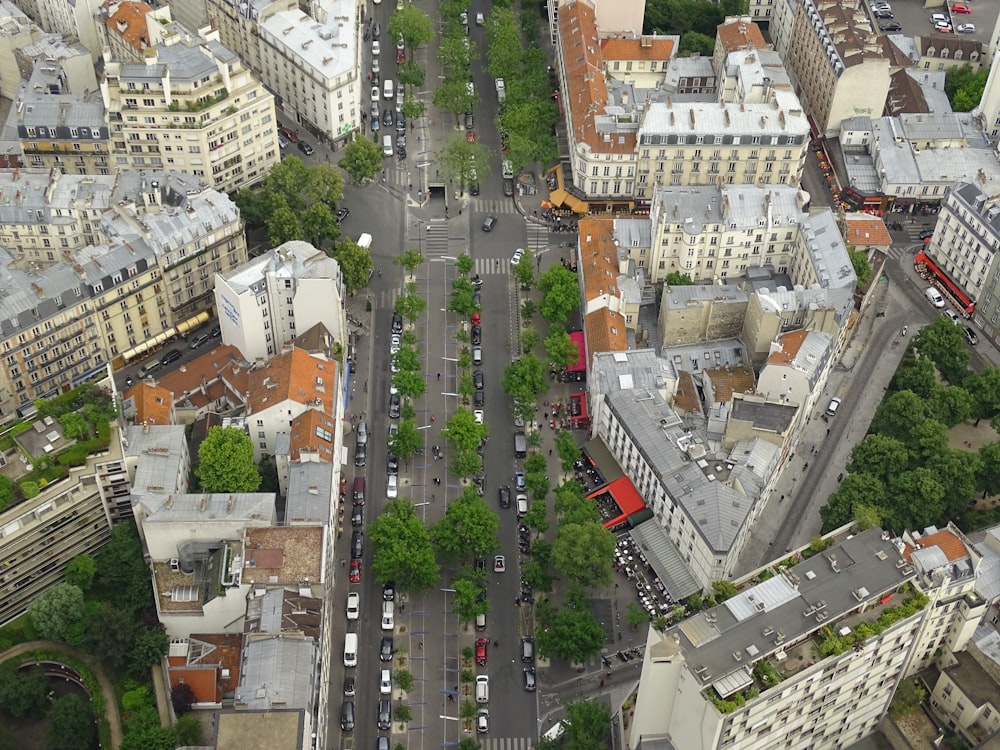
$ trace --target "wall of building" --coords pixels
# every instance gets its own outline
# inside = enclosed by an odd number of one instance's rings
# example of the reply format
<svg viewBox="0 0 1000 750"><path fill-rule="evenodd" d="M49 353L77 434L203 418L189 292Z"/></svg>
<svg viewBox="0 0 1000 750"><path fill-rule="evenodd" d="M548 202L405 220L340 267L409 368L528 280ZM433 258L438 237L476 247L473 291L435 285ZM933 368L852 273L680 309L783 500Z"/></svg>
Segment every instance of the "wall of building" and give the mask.
<svg viewBox="0 0 1000 750"><path fill-rule="evenodd" d="M701 341L740 337L743 325L743 321L749 310L749 301L745 299L720 301L695 299L682 308L661 304L660 319L661 340L668 346L695 343ZM683 294L684 286L671 287L672 293Z"/></svg>

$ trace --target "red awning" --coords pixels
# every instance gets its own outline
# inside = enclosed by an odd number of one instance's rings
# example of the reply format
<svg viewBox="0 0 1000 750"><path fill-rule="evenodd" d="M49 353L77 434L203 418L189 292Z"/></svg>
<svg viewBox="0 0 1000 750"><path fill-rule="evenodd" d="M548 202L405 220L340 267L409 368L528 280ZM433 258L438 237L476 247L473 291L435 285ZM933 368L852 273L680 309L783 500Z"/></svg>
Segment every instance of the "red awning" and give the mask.
<svg viewBox="0 0 1000 750"><path fill-rule="evenodd" d="M929 273L933 275L945 288L949 295L953 297L958 305L966 314L972 314L975 310L975 304L950 278L925 252L919 252L915 257L914 262L915 266L923 265Z"/></svg>
<svg viewBox="0 0 1000 750"><path fill-rule="evenodd" d="M628 477L623 476L613 482L600 488L589 495L587 499L593 499L604 494L609 494L621 510L621 515L607 521L603 525L607 528L611 528L626 521L629 516L646 508L644 501L631 481Z"/></svg>
<svg viewBox="0 0 1000 750"><path fill-rule="evenodd" d="M578 372L585 371L587 361L585 347L585 339L582 331L569 333L571 339L577 346L579 355L576 363L567 368L567 372Z"/></svg>

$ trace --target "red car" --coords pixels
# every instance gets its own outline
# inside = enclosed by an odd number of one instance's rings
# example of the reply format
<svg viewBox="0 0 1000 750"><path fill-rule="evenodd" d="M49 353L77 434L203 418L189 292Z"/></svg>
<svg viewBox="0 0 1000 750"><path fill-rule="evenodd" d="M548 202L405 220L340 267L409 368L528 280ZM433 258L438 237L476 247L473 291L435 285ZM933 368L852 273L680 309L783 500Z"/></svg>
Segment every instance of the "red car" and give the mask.
<svg viewBox="0 0 1000 750"><path fill-rule="evenodd" d="M405 60L405 51L402 49L397 49L396 62L399 66L400 65L404 64Z"/></svg>
<svg viewBox="0 0 1000 750"><path fill-rule="evenodd" d="M963 14L971 14L972 11L970 6L963 4L953 4L951 8L952 13Z"/></svg>
<svg viewBox="0 0 1000 750"><path fill-rule="evenodd" d="M350 566L350 583L360 583L361 579L361 560L352 560Z"/></svg>
<svg viewBox="0 0 1000 750"><path fill-rule="evenodd" d="M476 139L474 131L469 130L471 131L467 131L466 135L468 143L474 143Z"/></svg>
<svg viewBox="0 0 1000 750"><path fill-rule="evenodd" d="M480 313L477 312L472 314L471 319L471 324L475 325L479 325L481 322L481 318Z"/></svg>
<svg viewBox="0 0 1000 750"><path fill-rule="evenodd" d="M282 127L281 132L290 142L294 143L298 142L299 138L297 132L292 129L288 127Z"/></svg>
<svg viewBox="0 0 1000 750"><path fill-rule="evenodd" d="M482 637L475 640L475 659L478 666L486 666L487 662L487 651L488 641Z"/></svg>

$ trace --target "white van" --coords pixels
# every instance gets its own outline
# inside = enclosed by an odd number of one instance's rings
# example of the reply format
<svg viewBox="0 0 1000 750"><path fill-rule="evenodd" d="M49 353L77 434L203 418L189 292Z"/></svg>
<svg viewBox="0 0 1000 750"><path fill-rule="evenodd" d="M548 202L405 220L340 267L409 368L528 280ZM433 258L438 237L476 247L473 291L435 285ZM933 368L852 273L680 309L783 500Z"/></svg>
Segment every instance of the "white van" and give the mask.
<svg viewBox="0 0 1000 750"><path fill-rule="evenodd" d="M542 735L544 739L551 741L555 741L564 733L567 722L564 720L559 722L548 730Z"/></svg>
<svg viewBox="0 0 1000 750"><path fill-rule="evenodd" d="M355 633L347 633L345 636L345 641L343 661L345 667L357 667L358 640L358 635Z"/></svg>
<svg viewBox="0 0 1000 750"><path fill-rule="evenodd" d="M475 698L477 704L485 704L489 702L489 677L486 675L480 675L476 677L475 690Z"/></svg>
<svg viewBox="0 0 1000 750"><path fill-rule="evenodd" d="M925 290L924 295L933 306L940 309L945 307L945 300L937 289L933 287L929 287Z"/></svg>
<svg viewBox="0 0 1000 750"><path fill-rule="evenodd" d="M359 238L357 242L358 246L363 249L370 250L372 245L373 237L368 233L362 233Z"/></svg>
<svg viewBox="0 0 1000 750"><path fill-rule="evenodd" d="M391 79L386 79L383 83L383 99L393 99L395 90L393 80Z"/></svg>
<svg viewBox="0 0 1000 750"><path fill-rule="evenodd" d="M382 614L381 629L385 631L389 631L394 629L394 601L383 601L382 608Z"/></svg>
<svg viewBox="0 0 1000 750"><path fill-rule="evenodd" d="M391 135L384 135L383 138L383 155L387 157L392 156L393 152L393 146L392 139Z"/></svg>

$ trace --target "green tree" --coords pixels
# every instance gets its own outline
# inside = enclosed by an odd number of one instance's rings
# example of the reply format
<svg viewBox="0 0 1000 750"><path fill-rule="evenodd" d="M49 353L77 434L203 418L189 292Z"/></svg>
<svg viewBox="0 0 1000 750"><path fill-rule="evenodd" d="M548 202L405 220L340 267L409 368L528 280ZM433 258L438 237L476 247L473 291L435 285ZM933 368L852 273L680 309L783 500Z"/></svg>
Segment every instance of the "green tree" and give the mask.
<svg viewBox="0 0 1000 750"><path fill-rule="evenodd" d="M541 315L551 323L563 324L573 311L579 309L581 300L578 276L561 265L554 265L539 275L538 286L543 295L539 308Z"/></svg>
<svg viewBox="0 0 1000 750"><path fill-rule="evenodd" d="M859 504L854 507L854 523L859 532L874 527L881 526L882 522L878 509L871 505Z"/></svg>
<svg viewBox="0 0 1000 750"><path fill-rule="evenodd" d="M494 7L490 14L486 28L488 67L491 76L513 80L521 69L521 58L523 51L520 22L513 10L507 7Z"/></svg>
<svg viewBox="0 0 1000 750"><path fill-rule="evenodd" d="M474 262L468 253L461 253L456 260L456 269L459 274L464 275L468 275L472 270L474 266Z"/></svg>
<svg viewBox="0 0 1000 750"><path fill-rule="evenodd" d="M483 586L468 578L457 578L453 583L452 610L465 622L469 622L481 613L484 605L488 606L488 600L482 596Z"/></svg>
<svg viewBox="0 0 1000 750"><path fill-rule="evenodd" d="M890 705L890 712L896 720L917 710L927 696L926 691L916 678L912 678L901 681L894 695Z"/></svg>
<svg viewBox="0 0 1000 750"><path fill-rule="evenodd" d="M186 746L198 746L203 745L203 727L201 722L195 715L183 715L178 717L174 727L176 734L177 742L177 746L181 747Z"/></svg>
<svg viewBox="0 0 1000 750"><path fill-rule="evenodd" d="M137 632L130 659L130 671L137 676L144 676L153 665L159 663L166 654L169 646L169 640L164 630L158 626L154 628L142 628Z"/></svg>
<svg viewBox="0 0 1000 750"><path fill-rule="evenodd" d="M449 467L449 471L452 476L461 479L481 475L483 472L483 465L482 456L475 450L470 448L453 450Z"/></svg>
<svg viewBox="0 0 1000 750"><path fill-rule="evenodd" d="M405 372L401 371L392 376L393 382L402 397L414 398L418 398L424 394L427 386L426 381L422 374L411 372Z"/></svg>
<svg viewBox="0 0 1000 750"><path fill-rule="evenodd" d="M88 436L89 430L87 423L83 416L77 412L68 412L60 417L58 421L62 427L65 436L74 439L83 439Z"/></svg>
<svg viewBox="0 0 1000 750"><path fill-rule="evenodd" d="M384 582L392 580L404 590L413 591L427 590L436 584L440 575L440 570L435 560L433 547L428 532L410 500L402 498L387 503L385 508L368 527L373 551L372 570L377 580Z"/></svg>
<svg viewBox="0 0 1000 750"><path fill-rule="evenodd" d="M340 236L340 226L330 207L326 203L315 202L305 210L301 217L302 234L317 248L321 248L325 241L334 241Z"/></svg>
<svg viewBox="0 0 1000 750"><path fill-rule="evenodd" d="M26 499L31 499L35 497L39 494L40 490L39 483L28 480L20 483L21 492Z"/></svg>
<svg viewBox="0 0 1000 750"><path fill-rule="evenodd" d="M540 655L545 658L557 658L572 662L583 662L599 653L604 643L605 637L604 629L594 618L590 612L582 595L577 591L571 591L567 596L566 605L557 611L545 612L540 621L540 626L536 631L536 644Z"/></svg>
<svg viewBox="0 0 1000 750"><path fill-rule="evenodd" d="M533 352L542 340L539 333L535 328L527 326L521 330L521 340L522 350ZM530 300L526 300L525 304L532 301Z"/></svg>
<svg viewBox="0 0 1000 750"><path fill-rule="evenodd" d="M442 431L442 435L448 442L452 449L456 451L469 450L475 451L488 434L488 427L484 424L478 424L472 412L467 409L461 407L454 410L448 420L445 427Z"/></svg>
<svg viewBox="0 0 1000 750"><path fill-rule="evenodd" d="M640 626L650 622L650 617L646 611L633 602L630 602L626 608L626 620L631 630L636 631Z"/></svg>
<svg viewBox="0 0 1000 750"><path fill-rule="evenodd" d="M390 16L387 28L391 39L395 40L401 37L406 49L412 51L435 38L435 28L431 20L425 12L411 3L405 3Z"/></svg>
<svg viewBox="0 0 1000 750"><path fill-rule="evenodd" d="M258 471L261 476L261 484L257 491L261 492L278 494L280 491L279 481L275 457L265 453L261 458L257 465Z"/></svg>
<svg viewBox="0 0 1000 750"><path fill-rule="evenodd" d="M531 248L523 248L524 251L519 262L511 266L511 273L522 290L530 290L534 283L534 257Z"/></svg>
<svg viewBox="0 0 1000 750"><path fill-rule="evenodd" d="M199 448L199 465L196 472L203 491L209 493L253 493L260 487L261 478L253 459L253 445L248 435L241 428L215 426L211 428Z"/></svg>
<svg viewBox="0 0 1000 750"><path fill-rule="evenodd" d="M75 627L83 621L85 611L83 593L79 587L64 582L56 584L42 593L29 605L28 613L31 622L40 638L63 641Z"/></svg>
<svg viewBox="0 0 1000 750"><path fill-rule="evenodd" d="M448 72L447 77L464 85L464 80L461 74L467 72L473 63L478 57L478 51L476 45L463 33L459 35L446 35L441 38L437 53L437 59Z"/></svg>
<svg viewBox="0 0 1000 750"><path fill-rule="evenodd" d="M538 560L534 559L525 560L521 565L521 576L526 583L536 591L548 592L552 590L553 586L552 578L547 567L542 565Z"/></svg>
<svg viewBox="0 0 1000 750"><path fill-rule="evenodd" d="M420 87L426 82L426 74L424 70L421 66L411 59L398 66L398 78L399 84L414 87Z"/></svg>
<svg viewBox="0 0 1000 750"><path fill-rule="evenodd" d="M442 176L453 181L458 185L461 193L467 183L484 180L489 174L489 161L491 153L481 142L469 142L465 137L461 136L448 141L438 155ZM473 110L469 107L459 108L459 113Z"/></svg>
<svg viewBox="0 0 1000 750"><path fill-rule="evenodd" d="M926 403L911 391L898 391L887 396L881 403L877 409L870 426L870 432L893 438L908 446L912 446L913 430L926 419Z"/></svg>
<svg viewBox="0 0 1000 750"><path fill-rule="evenodd" d="M611 581L612 560L615 544L614 535L598 523L580 524L562 522L558 527L553 546L553 563L556 569L568 579L581 585L590 587L608 585Z"/></svg>
<svg viewBox="0 0 1000 750"><path fill-rule="evenodd" d="M422 364L419 355L414 347L410 346L403 346L391 357L400 372L418 372L422 371Z"/></svg>
<svg viewBox="0 0 1000 750"><path fill-rule="evenodd" d="M490 554L498 548L499 544L496 534L499 524L498 516L486 504L471 487L465 489L461 495L449 504L443 518L433 526L431 535L439 557L443 562L455 562L474 557L480 557Z"/></svg>
<svg viewBox="0 0 1000 750"><path fill-rule="evenodd" d="M557 369L561 370L577 363L580 356L579 346L562 327L553 326L544 342L545 350L551 364Z"/></svg>
<svg viewBox="0 0 1000 750"><path fill-rule="evenodd" d="M526 325L531 323L534 315L537 310L537 304L534 300L527 298L522 301L521 306L521 315ZM525 347L526 349L534 347Z"/></svg>
<svg viewBox="0 0 1000 750"><path fill-rule="evenodd" d="M73 558L68 564L65 571L65 578L66 582L77 587L84 592L89 591L93 583L97 568L95 558L88 554L80 554Z"/></svg>
<svg viewBox="0 0 1000 750"><path fill-rule="evenodd" d="M692 31L682 34L678 50L678 56L687 57L694 55L711 56L714 48L714 38L704 34Z"/></svg>
<svg viewBox="0 0 1000 750"><path fill-rule="evenodd" d="M347 291L353 292L364 287L367 283L373 267L370 250L362 247L348 237L342 237L336 242L335 249L329 254L339 263Z"/></svg>
<svg viewBox="0 0 1000 750"><path fill-rule="evenodd" d="M908 468L910 457L909 451L905 445L896 439L879 434L869 434L852 449L848 470L853 473L868 473L878 478L882 481L887 481L893 476L903 472Z"/></svg>
<svg viewBox="0 0 1000 750"><path fill-rule="evenodd" d="M928 398L936 386L936 370L933 362L927 356L917 358L909 358L903 362L892 379L891 389L895 391L909 390L924 399Z"/></svg>
<svg viewBox="0 0 1000 750"><path fill-rule="evenodd" d="M966 421L972 414L974 404L973 397L966 389L955 386L946 386L938 385L933 390L928 401L928 407L929 417L951 428Z"/></svg>
<svg viewBox="0 0 1000 750"><path fill-rule="evenodd" d="M452 293L449 306L449 310L453 311L466 318L478 310L474 300L476 289L467 278L459 277L452 281Z"/></svg>
<svg viewBox="0 0 1000 750"><path fill-rule="evenodd" d="M716 598L719 603L731 598L737 594L738 590L734 584L727 580L714 581L712 587Z"/></svg>
<svg viewBox="0 0 1000 750"><path fill-rule="evenodd" d="M966 344L964 332L961 326L954 325L951 320L944 316L938 316L914 336L913 345L920 354L931 358L942 376L951 384L960 385L966 377L970 356L970 351Z"/></svg>
<svg viewBox="0 0 1000 750"><path fill-rule="evenodd" d="M425 299L416 294L408 293L397 297L395 305L396 312L409 322L414 323L426 309L427 303Z"/></svg>
<svg viewBox="0 0 1000 750"><path fill-rule="evenodd" d="M566 703L567 721L563 738L565 747L575 750L602 750L608 746L611 730L611 716L607 707L602 703L590 699Z"/></svg>
<svg viewBox="0 0 1000 750"><path fill-rule="evenodd" d="M561 524L587 524L600 523L601 519L599 511L595 503L587 499L579 482L572 478L565 481L556 488L554 506L557 518Z"/></svg>
<svg viewBox="0 0 1000 750"><path fill-rule="evenodd" d="M404 269L411 277L416 269L426 260L418 248L411 248L399 254L393 259L393 263Z"/></svg>
<svg viewBox="0 0 1000 750"><path fill-rule="evenodd" d="M867 287L872 277L872 268L866 253L849 248L848 253L854 271L858 280L858 288L863 289Z"/></svg>
<svg viewBox="0 0 1000 750"><path fill-rule="evenodd" d="M432 102L435 106L453 113L456 117L456 124L461 114L467 111L471 111L478 100L478 96L470 97L467 85L467 79L462 74L454 74L446 76L432 94ZM455 179L455 174L449 166L447 173ZM468 171L465 171L462 182L468 180ZM437 161L442 162L443 158L440 153ZM471 164L466 168L471 170ZM466 142L463 137L462 142Z"/></svg>
<svg viewBox="0 0 1000 750"><path fill-rule="evenodd" d="M984 446L980 449L979 454L982 460L979 475L979 486L984 492L984 496L1000 494L1000 442L994 442Z"/></svg>
<svg viewBox="0 0 1000 750"><path fill-rule="evenodd" d="M827 533L854 521L856 507L863 506L879 509L879 514L886 504L886 486L877 477L867 473L849 473L834 492L828 497L827 502L820 510L822 522L822 532Z"/></svg>
<svg viewBox="0 0 1000 750"><path fill-rule="evenodd" d="M97 556L97 572L95 578L95 587L109 604L128 614L134 614L153 606L149 569L144 560L142 546L139 540L137 530L133 524L121 524L113 526L108 543L103 546Z"/></svg>
<svg viewBox="0 0 1000 750"><path fill-rule="evenodd" d="M464 737L459 741L458 750L482 750L482 745L475 739L471 737Z"/></svg>
<svg viewBox="0 0 1000 750"><path fill-rule="evenodd" d="M403 669L398 669L393 672L393 679L397 687L404 692L409 692L414 687L414 677L410 671Z"/></svg>
<svg viewBox="0 0 1000 750"><path fill-rule="evenodd" d="M47 715L48 724L47 733L48 747L52 750L90 750L95 746L97 737L93 715L89 707L74 692L54 699Z"/></svg>
<svg viewBox="0 0 1000 750"><path fill-rule="evenodd" d="M42 668L37 666L19 670L14 659L0 664L0 712L12 718L31 717L38 717L43 714L47 705L48 681Z"/></svg>
<svg viewBox="0 0 1000 750"><path fill-rule="evenodd" d="M575 462L580 459L581 453L581 449L577 444L572 432L568 430L561 430L556 433L555 441L556 449L560 459L562 470L567 473L573 470Z"/></svg>
<svg viewBox="0 0 1000 750"><path fill-rule="evenodd" d="M290 241L297 240L302 237L302 232L297 215L284 199L280 195L274 198L276 204L272 209L266 223L270 245L276 247Z"/></svg>
<svg viewBox="0 0 1000 750"><path fill-rule="evenodd" d="M949 97L953 110L957 112L967 112L972 110L980 103L989 72L988 68L974 73L970 64L965 64L960 66L950 68L946 71L945 90Z"/></svg>
<svg viewBox="0 0 1000 750"><path fill-rule="evenodd" d="M111 672L120 673L126 670L139 627L134 616L127 610L108 602L103 602L88 616L83 638L84 646L95 657Z"/></svg>
<svg viewBox="0 0 1000 750"><path fill-rule="evenodd" d="M175 713L179 716L190 712L197 699L195 694L189 683L184 682L180 682L171 687L171 703Z"/></svg>
<svg viewBox="0 0 1000 750"><path fill-rule="evenodd" d="M501 382L505 392L516 402L534 404L537 396L548 391L548 383L545 378L545 372L543 363L537 356L530 352L525 352L520 359L506 366Z"/></svg>
<svg viewBox="0 0 1000 750"><path fill-rule="evenodd" d="M403 106L401 111L411 124L411 131L413 121L425 114L426 110L426 105L422 102L407 94L404 98Z"/></svg>
<svg viewBox="0 0 1000 750"><path fill-rule="evenodd" d="M675 271L669 273L666 278L666 285L670 287L677 286L693 285L694 283L690 275Z"/></svg>
<svg viewBox="0 0 1000 750"><path fill-rule="evenodd" d="M965 387L974 396L973 415L976 421L975 425L978 427L979 421L984 418L989 419L1000 412L1000 368L992 367L984 367L982 371L970 374L969 378L965 381Z"/></svg>
<svg viewBox="0 0 1000 750"><path fill-rule="evenodd" d="M525 479L525 483L535 502L543 502L551 488L551 484L547 475L540 472L526 472Z"/></svg>
<svg viewBox="0 0 1000 750"><path fill-rule="evenodd" d="M413 419L404 419L399 423L397 431L389 440L389 448L401 461L407 461L423 444L423 435L417 428Z"/></svg>
<svg viewBox="0 0 1000 750"><path fill-rule="evenodd" d="M13 504L14 500L14 484L12 480L4 475L0 475L0 512L5 510Z"/></svg>
<svg viewBox="0 0 1000 750"><path fill-rule="evenodd" d="M521 520L521 523L531 529L534 529L538 535L542 534L549 528L549 524L547 516L547 507L543 500L536 500L530 504L527 512Z"/></svg>

